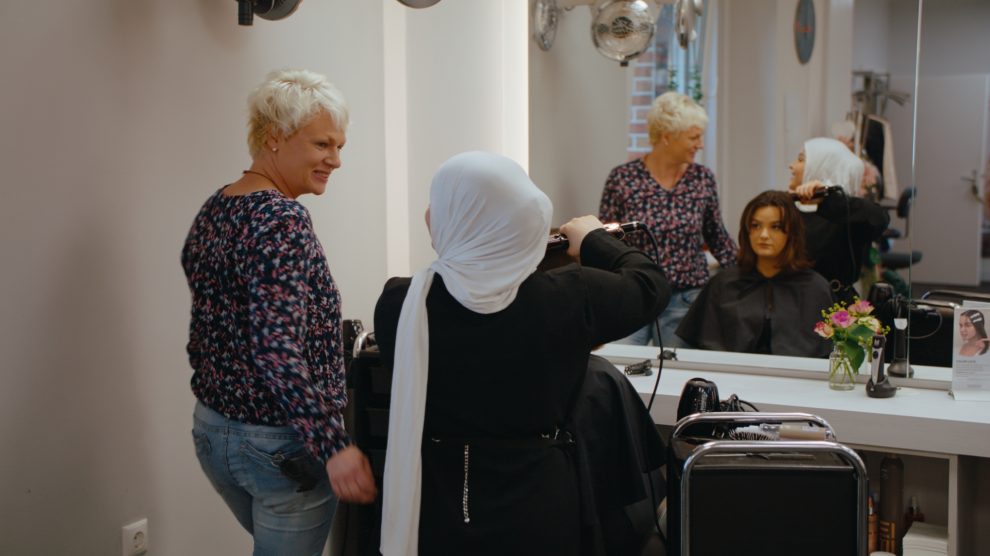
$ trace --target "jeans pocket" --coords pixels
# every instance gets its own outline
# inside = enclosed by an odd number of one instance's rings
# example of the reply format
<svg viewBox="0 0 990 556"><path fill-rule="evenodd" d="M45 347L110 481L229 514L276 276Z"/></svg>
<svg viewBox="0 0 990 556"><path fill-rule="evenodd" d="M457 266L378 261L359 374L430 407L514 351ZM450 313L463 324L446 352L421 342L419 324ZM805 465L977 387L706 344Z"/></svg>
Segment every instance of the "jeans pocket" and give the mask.
<svg viewBox="0 0 990 556"><path fill-rule="evenodd" d="M327 502L332 497L328 479L322 465L307 451L301 441L297 440L290 441L258 438L244 438L238 450L248 475L244 476L247 489L261 504L274 513L283 514L295 512L302 508Z"/></svg>
<svg viewBox="0 0 990 556"><path fill-rule="evenodd" d="M298 440L276 442L272 440L254 439L244 439L241 444L239 450L245 457L256 465L259 469L276 473L281 473L281 466L285 461L303 456L307 453L302 442Z"/></svg>
<svg viewBox="0 0 990 556"><path fill-rule="evenodd" d="M212 453L212 445L209 438L206 434L194 429L193 428L192 434L197 457L201 459L209 457Z"/></svg>

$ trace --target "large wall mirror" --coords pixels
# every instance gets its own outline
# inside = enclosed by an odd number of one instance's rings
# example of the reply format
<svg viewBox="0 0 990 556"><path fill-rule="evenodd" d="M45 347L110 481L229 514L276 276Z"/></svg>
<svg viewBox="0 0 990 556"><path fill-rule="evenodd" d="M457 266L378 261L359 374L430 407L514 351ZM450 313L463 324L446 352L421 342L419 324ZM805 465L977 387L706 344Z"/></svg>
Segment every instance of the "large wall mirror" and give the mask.
<svg viewBox="0 0 990 556"><path fill-rule="evenodd" d="M924 274L923 265L943 269L942 258L974 257L957 249L958 239L941 235L949 232L944 211L932 197L943 197L930 182L961 184L974 168L981 175L987 159L986 74L990 74L990 34L978 30L990 22L990 5L983 0L950 0L920 4L919 0L815 0L816 37L810 59L802 64L795 46L795 18L799 0L706 0L704 45L709 63L701 80L710 122L704 150L696 159L716 171L725 227L735 237L743 206L761 190L786 188L790 175L788 166L808 138L832 135L832 126L856 107L853 92L864 89L864 72L877 77L887 90L906 94L885 96L873 109L888 126L888 151L898 193L914 185L914 171L919 171L917 202L912 206L910 225L895 215L896 193L887 201L892 207L891 227L906 232L892 247L899 252L922 251L923 257L913 277L940 284L960 283L962 272ZM583 5L560 14L553 46L546 52L530 41L530 173L553 200L558 221L577 214L597 213L602 187L610 169L630 159L630 100L635 94L655 95L640 79L635 66L623 67L597 53L591 41L591 11ZM952 117L973 124L972 138L973 162L943 162L937 148L961 157L954 145L957 125ZM973 100L981 106L960 113L955 101L940 100L939 92L946 81L958 82L960 96L972 96L971 83L982 83L984 92ZM915 152L915 77L918 64L919 11L924 9L918 118L918 140ZM970 215L965 233L979 237L983 207L978 205L950 209ZM953 115L924 115L928 109L950 111ZM912 270L904 269L899 272L907 282Z"/></svg>
<svg viewBox="0 0 990 556"><path fill-rule="evenodd" d="M933 285L971 289L990 280L989 247L987 222L990 139L990 19L990 3L985 0L928 0L923 2L918 85L916 181L919 194L913 215L911 234L913 247L924 256L912 270L915 296L921 295Z"/></svg>

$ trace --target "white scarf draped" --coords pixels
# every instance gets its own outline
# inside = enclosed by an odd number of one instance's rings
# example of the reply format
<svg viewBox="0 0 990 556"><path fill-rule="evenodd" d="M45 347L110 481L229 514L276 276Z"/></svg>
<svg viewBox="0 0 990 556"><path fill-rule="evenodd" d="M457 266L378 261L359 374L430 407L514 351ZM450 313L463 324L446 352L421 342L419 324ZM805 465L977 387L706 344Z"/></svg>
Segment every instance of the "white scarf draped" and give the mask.
<svg viewBox="0 0 990 556"><path fill-rule="evenodd" d="M813 138L804 143L805 157L804 173L802 182L806 183L817 179L826 185L839 185L843 186L847 195L855 195L860 189L865 169L864 163L841 142L830 138Z"/></svg>
<svg viewBox="0 0 990 556"><path fill-rule="evenodd" d="M381 550L385 556L417 556L421 487L421 451L429 361L426 299L435 274L440 274L449 293L465 307L477 313L488 314L500 311L512 303L522 282L534 272L545 253L552 212L551 201L533 183L518 164L502 156L478 151L456 155L442 165L433 178L430 195L430 230L437 259L413 277L402 307L397 328L391 397L387 455L384 475Z"/></svg>

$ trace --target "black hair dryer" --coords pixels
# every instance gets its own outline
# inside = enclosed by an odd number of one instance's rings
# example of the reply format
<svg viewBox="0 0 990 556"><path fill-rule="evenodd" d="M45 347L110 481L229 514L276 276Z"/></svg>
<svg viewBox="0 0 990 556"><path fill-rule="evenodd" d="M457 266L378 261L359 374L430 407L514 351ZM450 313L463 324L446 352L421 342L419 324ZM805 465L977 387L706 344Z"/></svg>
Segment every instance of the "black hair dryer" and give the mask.
<svg viewBox="0 0 990 556"><path fill-rule="evenodd" d="M888 398L894 396L896 392L896 387L890 382L884 369L884 362L883 360L886 337L880 334L875 334L872 339L871 350L872 363L871 368L871 376L866 386L866 392L869 397L878 398Z"/></svg>
<svg viewBox="0 0 990 556"><path fill-rule="evenodd" d="M682 390L677 409L677 417L678 421L686 416L697 413L719 411L720 407L718 388L714 382L701 378L693 378L686 382Z"/></svg>

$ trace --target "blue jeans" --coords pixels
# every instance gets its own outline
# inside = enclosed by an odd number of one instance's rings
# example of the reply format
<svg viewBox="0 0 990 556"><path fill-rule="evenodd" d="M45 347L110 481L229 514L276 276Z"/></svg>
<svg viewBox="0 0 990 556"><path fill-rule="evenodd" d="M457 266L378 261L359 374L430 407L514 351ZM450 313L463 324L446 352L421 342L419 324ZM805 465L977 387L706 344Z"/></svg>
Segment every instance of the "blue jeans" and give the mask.
<svg viewBox="0 0 990 556"><path fill-rule="evenodd" d="M680 290L674 292L668 305L660 316L660 332L664 348L672 348L689 347L675 332L680 323L701 291L701 287L692 289ZM660 345L655 326L652 322L627 337L615 342L620 344L639 345Z"/></svg>
<svg viewBox="0 0 990 556"><path fill-rule="evenodd" d="M326 543L337 503L324 468L306 449L298 433L290 426L275 427L245 424L225 417L197 401L192 432L197 456L205 474L240 523L254 538L254 556L305 555L321 556ZM294 460L294 468L316 479L314 488L297 493L301 483L284 475L280 468L285 460Z"/></svg>

